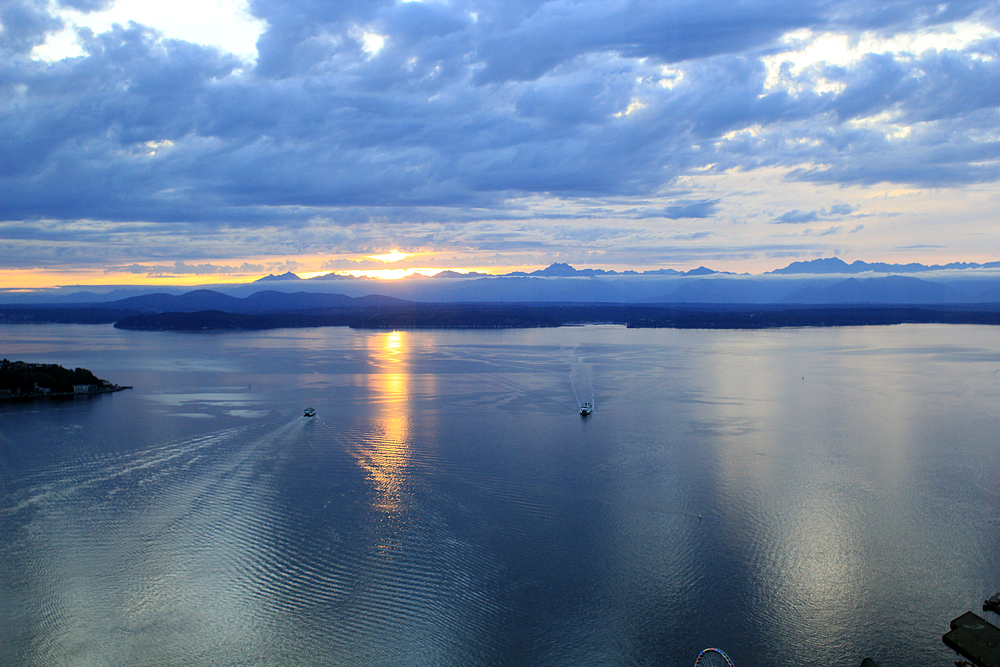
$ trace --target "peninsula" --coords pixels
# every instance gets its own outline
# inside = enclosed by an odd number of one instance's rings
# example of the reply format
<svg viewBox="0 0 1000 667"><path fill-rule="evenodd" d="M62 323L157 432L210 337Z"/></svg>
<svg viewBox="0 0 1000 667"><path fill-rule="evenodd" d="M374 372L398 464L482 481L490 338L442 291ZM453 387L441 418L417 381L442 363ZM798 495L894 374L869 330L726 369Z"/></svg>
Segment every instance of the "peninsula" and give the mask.
<svg viewBox="0 0 1000 667"><path fill-rule="evenodd" d="M4 358L0 363L0 401L25 400L40 398L52 398L86 396L120 391L131 387L118 385L96 377L91 371L81 368L70 370L55 364L28 363L21 361L12 362Z"/></svg>

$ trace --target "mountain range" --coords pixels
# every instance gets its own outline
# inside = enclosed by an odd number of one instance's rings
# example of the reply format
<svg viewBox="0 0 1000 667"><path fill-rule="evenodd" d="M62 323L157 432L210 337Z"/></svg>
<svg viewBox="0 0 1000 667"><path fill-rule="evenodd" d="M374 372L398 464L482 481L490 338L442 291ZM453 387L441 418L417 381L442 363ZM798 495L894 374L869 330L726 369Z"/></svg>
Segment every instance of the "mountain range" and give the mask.
<svg viewBox="0 0 1000 667"><path fill-rule="evenodd" d="M814 274L855 274L868 272L893 274L908 273L920 273L945 270L957 270L982 268L991 269L1000 268L1000 262L993 262L982 264L961 262L942 265L927 265L916 263L903 264L871 263L858 260L849 264L838 258L834 257L801 262L793 262L786 267L767 273L777 275Z"/></svg>
<svg viewBox="0 0 1000 667"><path fill-rule="evenodd" d="M834 257L794 262L783 268L768 272L763 275L817 275L875 273L896 274L922 273L936 271L986 268L984 269L1000 269L1000 261L982 264L965 262L959 262L942 265L926 265L918 263L894 264L880 262L870 263L859 260L849 263ZM684 272L671 269L659 269L640 272L629 270L620 272L612 270L594 269L577 269L566 263L554 263L545 268L528 273L519 271L496 275L475 272L463 273L447 270L434 275L432 279L454 279L512 277L564 277L623 276L700 276L718 274L735 275L730 272L721 272L703 266ZM270 274L254 282L304 280L291 271L280 275ZM332 273L314 277L307 280L358 280L350 276ZM413 276L418 279L424 276Z"/></svg>
<svg viewBox="0 0 1000 667"><path fill-rule="evenodd" d="M849 264L835 257L790 264L785 268L758 275L719 272L703 266L683 273L670 269L616 272L599 269L578 269L561 262L530 273L516 272L501 276L443 272L434 277L417 276L393 281L328 274L306 280L292 273L266 277L250 283L217 285L196 289L137 286L123 286L102 294L84 288L25 291L0 291L0 304L76 308L83 306L137 312L192 312L211 309L234 313L286 312L328 308L362 308L402 301L425 303L562 303L868 305L1000 304L1000 261L986 264L960 263L934 266L855 262Z"/></svg>

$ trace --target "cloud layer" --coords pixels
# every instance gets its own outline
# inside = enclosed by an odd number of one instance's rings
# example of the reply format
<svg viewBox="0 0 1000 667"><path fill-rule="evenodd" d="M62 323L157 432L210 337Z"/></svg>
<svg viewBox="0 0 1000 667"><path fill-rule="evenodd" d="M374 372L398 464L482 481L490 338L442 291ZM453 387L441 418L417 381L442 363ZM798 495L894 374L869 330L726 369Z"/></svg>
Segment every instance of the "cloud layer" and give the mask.
<svg viewBox="0 0 1000 667"><path fill-rule="evenodd" d="M1000 21L996 2L981 0L687 2L529 0L383 1L254 0L248 10L266 24L254 63L210 47L167 38L149 27L130 22L101 33L79 30L80 56L43 62L34 50L65 25L51 4L39 0L1 0L0 10L0 255L5 268L85 261L162 264L226 257L292 256L306 252L371 253L402 245L437 253L503 253L505 261L568 253L579 246L559 242L560 226L577 224L593 233L606 261L656 262L664 254L641 251L654 245L733 255L806 249L771 237L773 223L857 226L863 204L845 197L762 204L755 210L736 207L737 191L703 189L707 178L769 169L808 187L963 188L1000 180ZM839 57L805 58L805 53L833 36L849 46ZM63 0L63 5L85 12L104 8L106 0ZM760 221L740 234L710 224Z"/></svg>

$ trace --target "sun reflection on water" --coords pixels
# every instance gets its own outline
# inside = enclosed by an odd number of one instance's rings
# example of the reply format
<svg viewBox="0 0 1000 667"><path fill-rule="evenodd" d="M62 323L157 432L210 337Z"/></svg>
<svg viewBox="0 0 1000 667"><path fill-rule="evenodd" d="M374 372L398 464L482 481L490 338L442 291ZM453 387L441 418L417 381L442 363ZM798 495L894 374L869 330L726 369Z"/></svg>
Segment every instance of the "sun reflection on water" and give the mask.
<svg viewBox="0 0 1000 667"><path fill-rule="evenodd" d="M382 372L369 375L368 382L374 404L375 423L372 432L362 443L357 453L359 465L366 471L377 492L373 505L391 529L401 526L412 500L408 477L411 456L410 421L410 383L408 371L408 351L405 332L393 332L371 336L367 345L372 359Z"/></svg>

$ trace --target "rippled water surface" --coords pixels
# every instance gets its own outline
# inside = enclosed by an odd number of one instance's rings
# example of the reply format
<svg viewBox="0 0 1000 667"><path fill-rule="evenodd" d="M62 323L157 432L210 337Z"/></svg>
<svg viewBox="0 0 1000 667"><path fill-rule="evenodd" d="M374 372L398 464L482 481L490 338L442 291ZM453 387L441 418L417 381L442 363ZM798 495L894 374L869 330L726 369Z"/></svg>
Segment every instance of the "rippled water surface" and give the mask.
<svg viewBox="0 0 1000 667"><path fill-rule="evenodd" d="M0 665L690 665L702 647L721 646L739 666L855 666L868 654L884 667L951 666L956 656L940 643L949 621L1000 589L1000 330L984 327L913 326L749 332L630 330L612 326L513 331L358 332L340 328L204 335L122 332L105 326L0 327L0 357L84 367L134 390L87 399L0 405ZM582 400L597 405L588 419L576 413Z"/></svg>

